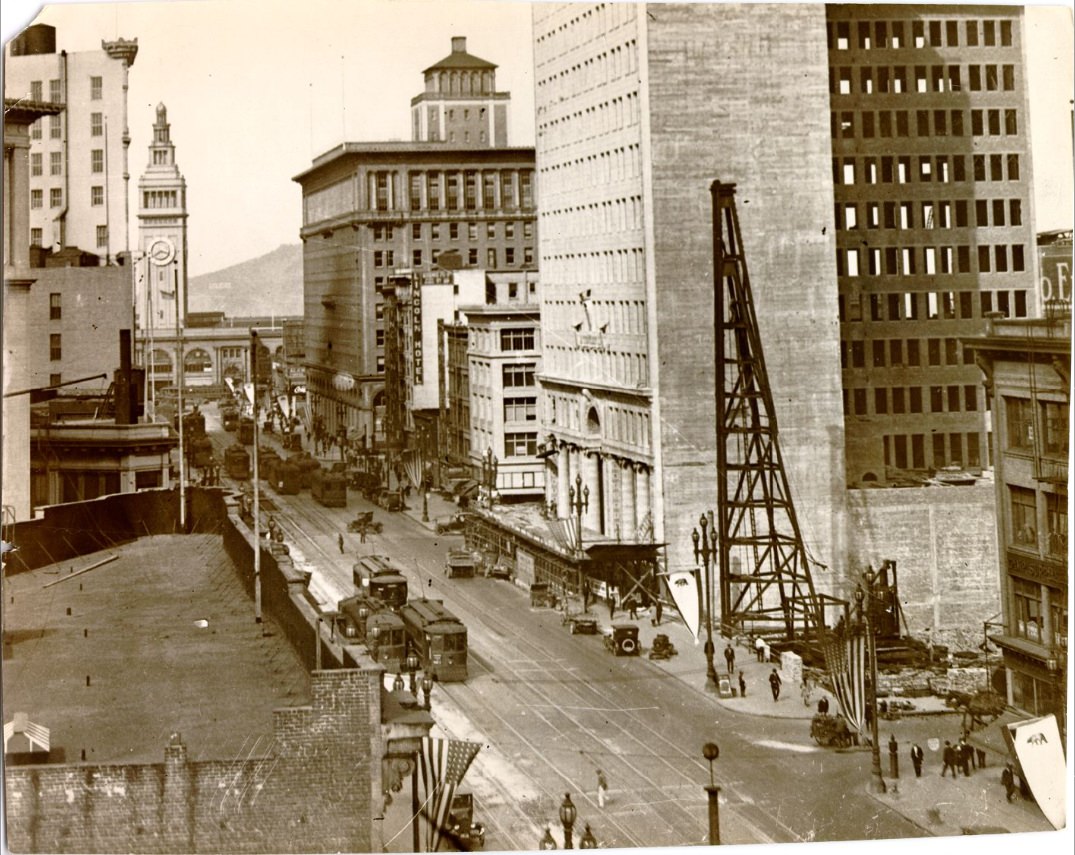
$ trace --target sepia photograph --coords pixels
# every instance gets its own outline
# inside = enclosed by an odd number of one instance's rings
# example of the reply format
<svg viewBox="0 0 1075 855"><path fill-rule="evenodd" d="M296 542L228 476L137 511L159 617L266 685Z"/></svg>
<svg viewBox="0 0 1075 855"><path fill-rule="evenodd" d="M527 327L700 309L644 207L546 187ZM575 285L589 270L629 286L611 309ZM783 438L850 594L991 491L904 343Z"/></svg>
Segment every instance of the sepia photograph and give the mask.
<svg viewBox="0 0 1075 855"><path fill-rule="evenodd" d="M3 851L31 855L509 852L730 846L744 852L1072 852L1069 488L1072 263L1075 216L1075 29L1071 4L530 1L526 0L11 0L3 6L2 586Z"/></svg>

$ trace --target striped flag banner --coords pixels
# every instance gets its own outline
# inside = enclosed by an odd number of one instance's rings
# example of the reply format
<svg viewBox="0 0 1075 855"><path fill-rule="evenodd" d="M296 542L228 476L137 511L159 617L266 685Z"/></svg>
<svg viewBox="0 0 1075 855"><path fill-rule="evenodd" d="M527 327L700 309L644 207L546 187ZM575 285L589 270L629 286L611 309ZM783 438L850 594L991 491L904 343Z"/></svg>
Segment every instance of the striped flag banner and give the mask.
<svg viewBox="0 0 1075 855"><path fill-rule="evenodd" d="M421 774L425 793L425 814L427 821L427 851L436 853L445 830L456 788L461 781L474 758L482 747L479 743L424 737L420 757Z"/></svg>
<svg viewBox="0 0 1075 855"><path fill-rule="evenodd" d="M566 551L573 551L578 546L578 524L576 518L558 518L546 520L547 525L558 545Z"/></svg>
<svg viewBox="0 0 1075 855"><path fill-rule="evenodd" d="M860 634L844 638L836 637L824 646L824 654L827 668L832 679L835 694L842 714L852 730L862 733L865 722L865 686L866 638Z"/></svg>

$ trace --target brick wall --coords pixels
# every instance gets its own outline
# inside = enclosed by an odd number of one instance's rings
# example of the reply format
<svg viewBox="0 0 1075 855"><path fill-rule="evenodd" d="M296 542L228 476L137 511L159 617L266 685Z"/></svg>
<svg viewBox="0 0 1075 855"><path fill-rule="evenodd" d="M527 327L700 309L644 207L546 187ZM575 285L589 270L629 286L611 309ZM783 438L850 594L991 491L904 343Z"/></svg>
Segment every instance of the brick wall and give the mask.
<svg viewBox="0 0 1075 855"><path fill-rule="evenodd" d="M871 564L876 569L883 560L896 560L901 605L912 636L925 640L927 627L933 629L933 642L959 650L976 649L983 639L983 623L1000 612L999 564L996 544L995 495L992 482L981 482L973 486L859 490L848 490L850 545L848 567L853 572Z"/></svg>
<svg viewBox="0 0 1075 855"><path fill-rule="evenodd" d="M383 755L380 731L380 667L314 672L311 706L276 710L274 740L244 757L192 762L182 739L175 734L165 748L163 764L68 765L9 767L5 774L8 844L13 852L170 852L379 852L381 843L372 818L380 813L380 770L370 761Z"/></svg>

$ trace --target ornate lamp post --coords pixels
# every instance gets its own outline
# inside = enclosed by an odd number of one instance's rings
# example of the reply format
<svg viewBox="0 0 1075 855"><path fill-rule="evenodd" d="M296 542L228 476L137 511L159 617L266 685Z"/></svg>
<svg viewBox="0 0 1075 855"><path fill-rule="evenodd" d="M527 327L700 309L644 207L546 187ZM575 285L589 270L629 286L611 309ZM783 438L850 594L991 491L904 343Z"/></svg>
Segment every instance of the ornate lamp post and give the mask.
<svg viewBox="0 0 1075 855"><path fill-rule="evenodd" d="M715 692L720 691L714 664L714 646L712 636L712 569L716 556L716 533L712 510L699 517L700 534L697 528L692 530L693 551L696 564L700 559L704 567L705 583L705 604L707 640L704 647L707 665L706 682L706 690Z"/></svg>
<svg viewBox="0 0 1075 855"><path fill-rule="evenodd" d="M709 762L710 782L705 788L708 798L709 834L709 845L720 845L719 812L719 800L720 786L714 784L713 765L714 761L719 757L719 746L715 743L710 742L703 745L703 757Z"/></svg>
<svg viewBox="0 0 1075 855"><path fill-rule="evenodd" d="M873 586L876 578L871 568L862 574L866 590L860 585L855 590L854 597L858 606L860 617L864 622L870 673L870 689L867 696L871 721L871 791L878 794L886 792L887 788L882 775L878 730L876 645L873 626L869 617L874 597Z"/></svg>
<svg viewBox="0 0 1075 855"><path fill-rule="evenodd" d="M570 793L565 793L565 797L559 808L559 817L564 830L564 849L573 849L573 840L572 836L574 824L577 818L577 810L571 800Z"/></svg>
<svg viewBox="0 0 1075 855"><path fill-rule="evenodd" d="M584 511L588 510L589 487L583 485L581 475L577 474L574 485L568 487L569 497L569 507L575 513L576 521L576 531L577 541L575 546L578 551L582 551L582 527L581 518Z"/></svg>
<svg viewBox="0 0 1075 855"><path fill-rule="evenodd" d="M592 832L588 822L585 826L584 832L580 840L579 849L594 849L598 848L597 841Z"/></svg>
<svg viewBox="0 0 1075 855"><path fill-rule="evenodd" d="M424 697L424 707L427 711L431 709L431 694L433 686L433 680L429 674L424 674L421 681L421 685Z"/></svg>
<svg viewBox="0 0 1075 855"><path fill-rule="evenodd" d="M498 461L496 457L493 453L491 447L488 447L482 459L482 486L486 488L488 503L491 508L493 503L493 499L497 481Z"/></svg>
<svg viewBox="0 0 1075 855"><path fill-rule="evenodd" d="M405 660L405 666L409 673L409 689L412 695L417 695L417 682L416 673L420 664L418 658L414 653L409 653Z"/></svg>

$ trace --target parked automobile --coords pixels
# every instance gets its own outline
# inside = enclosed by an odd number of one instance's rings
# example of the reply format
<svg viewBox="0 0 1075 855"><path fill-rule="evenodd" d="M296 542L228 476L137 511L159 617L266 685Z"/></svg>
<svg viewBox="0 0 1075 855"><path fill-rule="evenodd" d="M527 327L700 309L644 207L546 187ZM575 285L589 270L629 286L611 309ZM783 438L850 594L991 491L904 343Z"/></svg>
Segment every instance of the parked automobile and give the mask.
<svg viewBox="0 0 1075 855"><path fill-rule="evenodd" d="M461 512L457 512L450 516L437 519L435 523L435 529L436 533L441 534L464 531L467 515Z"/></svg>
<svg viewBox="0 0 1075 855"><path fill-rule="evenodd" d="M403 510L404 504L402 494L399 490L381 490L377 495L376 502L379 506L388 511L395 512Z"/></svg>

